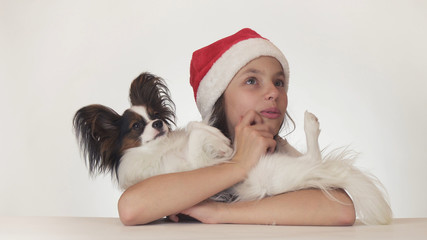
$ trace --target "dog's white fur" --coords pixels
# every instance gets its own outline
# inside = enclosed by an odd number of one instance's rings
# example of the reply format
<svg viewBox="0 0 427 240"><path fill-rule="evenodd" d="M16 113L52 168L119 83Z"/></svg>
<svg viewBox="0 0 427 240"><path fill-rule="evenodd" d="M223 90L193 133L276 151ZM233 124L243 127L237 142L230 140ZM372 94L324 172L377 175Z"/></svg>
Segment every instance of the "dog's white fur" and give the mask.
<svg viewBox="0 0 427 240"><path fill-rule="evenodd" d="M260 199L264 197L301 189L314 188L322 189L329 197L328 190L339 188L343 189L351 196L358 218L366 224L387 224L391 222L392 212L385 196L385 191L380 182L373 176L365 173L353 166L353 159L347 150L337 154L330 154L323 159L319 148L318 139L320 133L318 120L313 114L306 112L304 129L307 143L307 153L299 157L290 157L280 145L275 153L264 156L254 168L250 171L246 180L232 187L228 191L237 196L237 200L244 201ZM233 150L230 146L230 141L217 129L198 122L191 122L186 128L170 132L166 135L157 138L139 147L128 149L123 156L118 171L118 179L121 188L125 189L134 184L149 177L161 174L191 170L231 161Z"/></svg>

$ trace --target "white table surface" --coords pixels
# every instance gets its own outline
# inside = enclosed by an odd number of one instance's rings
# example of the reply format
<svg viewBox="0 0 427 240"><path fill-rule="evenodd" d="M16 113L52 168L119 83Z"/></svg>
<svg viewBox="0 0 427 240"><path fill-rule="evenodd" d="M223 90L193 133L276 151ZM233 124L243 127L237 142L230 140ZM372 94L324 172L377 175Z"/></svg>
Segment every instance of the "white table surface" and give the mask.
<svg viewBox="0 0 427 240"><path fill-rule="evenodd" d="M173 223L162 221L147 225L129 227L125 226L116 218L90 218L68 217L0 217L0 240L27 239L53 239L57 240L66 239L139 239L184 239L188 240L219 239L223 240L232 239L343 239L384 239L427 240L427 218L409 219L395 219L391 225L377 226L368 226L358 223L350 227L327 227L305 226L277 226L255 225L220 224L215 225L196 223Z"/></svg>

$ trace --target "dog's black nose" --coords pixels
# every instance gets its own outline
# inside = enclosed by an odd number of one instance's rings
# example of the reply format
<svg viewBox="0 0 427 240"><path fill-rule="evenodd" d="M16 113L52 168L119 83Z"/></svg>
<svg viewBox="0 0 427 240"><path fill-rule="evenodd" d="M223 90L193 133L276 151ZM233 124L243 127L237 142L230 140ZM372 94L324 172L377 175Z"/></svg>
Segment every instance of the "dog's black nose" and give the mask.
<svg viewBox="0 0 427 240"><path fill-rule="evenodd" d="M157 121L153 122L152 127L155 129L162 129L163 127L163 121L161 120L155 120Z"/></svg>

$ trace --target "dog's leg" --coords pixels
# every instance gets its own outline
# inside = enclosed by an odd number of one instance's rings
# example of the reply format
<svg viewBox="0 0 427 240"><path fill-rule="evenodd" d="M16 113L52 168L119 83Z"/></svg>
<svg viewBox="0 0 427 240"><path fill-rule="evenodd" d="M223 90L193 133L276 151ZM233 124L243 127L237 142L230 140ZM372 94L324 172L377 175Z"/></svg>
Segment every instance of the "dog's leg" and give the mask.
<svg viewBox="0 0 427 240"><path fill-rule="evenodd" d="M305 130L307 145L307 153L297 158L292 157L282 153L277 153L266 155L260 159L258 163L250 172L246 180L232 188L233 193L238 196L238 200L242 201L259 199L268 196L276 195L281 193L314 187L313 182L317 183L318 177L317 175L318 167L321 163L321 153L319 148L318 139L320 132L319 127L319 123L315 115L305 111L304 131Z"/></svg>
<svg viewBox="0 0 427 240"><path fill-rule="evenodd" d="M318 139L320 132L319 126L319 122L316 116L310 112L306 111L304 117L304 128L306 136L307 147L307 151L306 155L308 156L314 160L321 160L321 152L319 146Z"/></svg>
<svg viewBox="0 0 427 240"><path fill-rule="evenodd" d="M188 155L191 162L199 167L204 167L212 165L226 161L230 159L233 152L233 150L230 145L230 140L222 134L219 130L215 128L202 123L197 122L193 122L188 125L187 129L189 136L189 140L188 149L189 153Z"/></svg>

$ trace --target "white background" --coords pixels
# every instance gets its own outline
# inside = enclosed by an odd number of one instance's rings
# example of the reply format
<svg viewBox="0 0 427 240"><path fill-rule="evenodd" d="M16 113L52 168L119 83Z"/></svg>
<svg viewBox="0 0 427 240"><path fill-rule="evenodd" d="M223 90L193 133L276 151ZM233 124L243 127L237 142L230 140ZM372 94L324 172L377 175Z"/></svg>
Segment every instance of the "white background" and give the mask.
<svg viewBox="0 0 427 240"><path fill-rule="evenodd" d="M104 104L121 113L128 107L128 89L132 80L143 71L149 71L163 77L168 83L177 108L178 126L184 126L188 121L200 119L193 99L192 90L188 84L190 59L193 51L223 37L234 33L244 27L251 27L277 45L287 55L291 71L288 110L297 123L297 130L287 137L298 149L304 150L304 137L302 129L302 113L307 109L317 114L321 123L320 145L329 149L346 145L361 153L357 165L375 174L388 190L395 217L427 217L427 143L427 73L427 5L425 1L393 0L335 1L141 1L0 1L0 137L0 215L87 216L118 216L116 207L120 192L112 183L109 175L91 178L80 155L72 129L72 117L80 107L94 103Z"/></svg>

